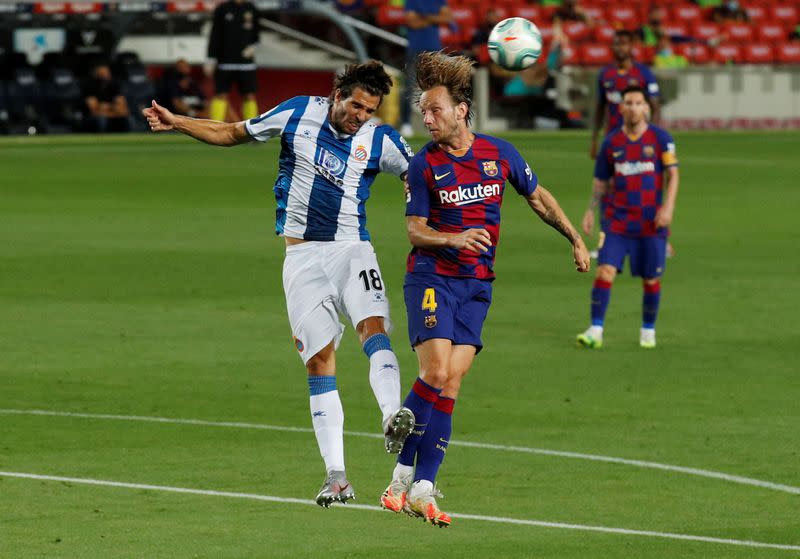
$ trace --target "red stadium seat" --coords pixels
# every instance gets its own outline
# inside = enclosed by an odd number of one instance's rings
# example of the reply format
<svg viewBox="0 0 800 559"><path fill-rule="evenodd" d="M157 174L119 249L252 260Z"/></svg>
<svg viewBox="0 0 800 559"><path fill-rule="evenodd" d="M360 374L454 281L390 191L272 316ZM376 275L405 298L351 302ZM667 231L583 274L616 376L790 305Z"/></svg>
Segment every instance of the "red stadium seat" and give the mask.
<svg viewBox="0 0 800 559"><path fill-rule="evenodd" d="M376 17L376 21L381 28L393 28L401 25L405 25L406 21L405 10L401 7L395 7L387 5L383 5L378 10Z"/></svg>
<svg viewBox="0 0 800 559"><path fill-rule="evenodd" d="M462 7L455 7L451 8L453 19L458 25L460 27L465 30L470 30L476 26L478 22L475 11L470 7L460 6Z"/></svg>
<svg viewBox="0 0 800 559"><path fill-rule="evenodd" d="M723 32L730 41L737 43L746 43L751 41L754 35L752 27L745 23L731 23L724 26Z"/></svg>
<svg viewBox="0 0 800 559"><path fill-rule="evenodd" d="M567 21L562 24L562 28L565 34L571 41L578 42L582 41L588 38L592 32L591 28L583 22L573 21Z"/></svg>
<svg viewBox="0 0 800 559"><path fill-rule="evenodd" d="M595 43L586 43L580 46L580 58L583 65L592 66L600 66L612 63L614 59L611 49L607 44Z"/></svg>
<svg viewBox="0 0 800 559"><path fill-rule="evenodd" d="M547 23L546 24L540 25L537 24L538 27L542 36L542 41L545 46L549 46L549 45L553 38L554 34L553 28L551 24Z"/></svg>
<svg viewBox="0 0 800 559"><path fill-rule="evenodd" d="M606 24L602 24L594 27L594 40L598 42L605 43L609 43L613 40L615 33L615 29L610 25Z"/></svg>
<svg viewBox="0 0 800 559"><path fill-rule="evenodd" d="M673 21L689 24L699 23L703 18L703 14L701 9L699 6L692 4L680 4L673 7Z"/></svg>
<svg viewBox="0 0 800 559"><path fill-rule="evenodd" d="M601 23L606 21L606 15L605 11L602 6L596 5L582 5L581 8L588 16L592 18L593 22L596 24Z"/></svg>
<svg viewBox="0 0 800 559"><path fill-rule="evenodd" d="M777 44L776 48L776 58L777 62L785 64L800 64L800 43L796 42L785 42Z"/></svg>
<svg viewBox="0 0 800 559"><path fill-rule="evenodd" d="M564 65L576 65L580 64L580 54L578 49L573 46L568 46L562 49L562 56L561 63Z"/></svg>
<svg viewBox="0 0 800 559"><path fill-rule="evenodd" d="M511 14L514 16L522 17L538 25L542 20L542 11L540 7L536 5L529 5L526 4L522 5L518 5L510 9Z"/></svg>
<svg viewBox="0 0 800 559"><path fill-rule="evenodd" d="M772 18L775 22L783 24L785 27L790 28L794 27L798 22L798 13L800 13L796 4L783 4L772 6L771 12Z"/></svg>
<svg viewBox="0 0 800 559"><path fill-rule="evenodd" d="M720 30L717 24L710 22L697 22L692 27L692 36L698 39L706 40L716 38L720 36Z"/></svg>
<svg viewBox="0 0 800 559"><path fill-rule="evenodd" d="M739 45L728 43L724 43L717 46L713 54L713 61L720 64L724 64L732 62L735 63L740 63L742 60L742 51Z"/></svg>
<svg viewBox="0 0 800 559"><path fill-rule="evenodd" d="M760 4L752 4L744 6L744 8L748 16L750 21L755 24L761 24L767 20L768 16L767 8L763 4L759 3Z"/></svg>
<svg viewBox="0 0 800 559"><path fill-rule="evenodd" d="M620 3L607 9L607 21L615 27L621 27L627 29L634 29L639 27L640 23L640 15L638 9L632 5L628 4Z"/></svg>
<svg viewBox="0 0 800 559"><path fill-rule="evenodd" d="M638 62L650 65L652 64L654 59L655 53L655 48L651 46L641 45L634 45L632 51L633 58Z"/></svg>
<svg viewBox="0 0 800 559"><path fill-rule="evenodd" d="M679 23L663 24L661 29L669 36L681 36L685 37L690 36L689 27L685 24Z"/></svg>
<svg viewBox="0 0 800 559"><path fill-rule="evenodd" d="M464 34L460 29L455 32L451 30L449 26L439 26L439 35L443 48L448 51L461 49L465 45Z"/></svg>
<svg viewBox="0 0 800 559"><path fill-rule="evenodd" d="M675 46L675 52L682 55L688 59L690 63L700 65L709 63L712 59L710 49L705 44L699 43L680 43Z"/></svg>
<svg viewBox="0 0 800 559"><path fill-rule="evenodd" d="M744 46L743 58L744 62L752 64L771 64L775 58L774 52L771 46L765 43L750 43Z"/></svg>
<svg viewBox="0 0 800 559"><path fill-rule="evenodd" d="M777 43L786 39L787 35L786 29L781 24L768 22L757 27L758 40Z"/></svg>

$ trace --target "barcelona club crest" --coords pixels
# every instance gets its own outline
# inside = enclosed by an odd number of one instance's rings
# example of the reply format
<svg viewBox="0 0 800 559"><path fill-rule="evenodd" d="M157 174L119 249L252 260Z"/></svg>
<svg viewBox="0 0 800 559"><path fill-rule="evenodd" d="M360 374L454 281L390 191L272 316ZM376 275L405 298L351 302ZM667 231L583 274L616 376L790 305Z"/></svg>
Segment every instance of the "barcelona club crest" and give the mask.
<svg viewBox="0 0 800 559"><path fill-rule="evenodd" d="M495 177L498 173L497 161L482 161L483 169L484 174L490 177Z"/></svg>
<svg viewBox="0 0 800 559"><path fill-rule="evenodd" d="M643 148L643 152L644 156L649 158L654 156L655 150L654 146L650 145L645 145Z"/></svg>
<svg viewBox="0 0 800 559"><path fill-rule="evenodd" d="M428 315L424 317L424 323L426 328L434 328L437 324L437 320L435 315Z"/></svg>

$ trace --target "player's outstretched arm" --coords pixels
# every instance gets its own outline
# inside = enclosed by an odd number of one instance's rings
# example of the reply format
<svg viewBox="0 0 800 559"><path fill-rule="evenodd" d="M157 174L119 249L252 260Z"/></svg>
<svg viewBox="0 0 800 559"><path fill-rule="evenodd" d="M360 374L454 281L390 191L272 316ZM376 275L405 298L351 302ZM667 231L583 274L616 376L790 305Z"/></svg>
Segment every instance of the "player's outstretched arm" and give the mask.
<svg viewBox="0 0 800 559"><path fill-rule="evenodd" d="M573 249L573 257L577 272L587 272L590 268L590 259L589 252L579 233L571 223L553 195L540 184L527 199L529 205L540 218L558 231L571 242Z"/></svg>
<svg viewBox="0 0 800 559"><path fill-rule="evenodd" d="M159 105L153 99L151 107L143 109L142 113L146 118L152 131L159 132L174 130L209 144L221 146L231 146L250 141L250 136L246 131L244 122L230 123L202 119L198 119L180 115L176 115L167 109Z"/></svg>
<svg viewBox="0 0 800 559"><path fill-rule="evenodd" d="M428 218L419 216L407 216L407 229L409 240L414 247L430 249L441 248L455 248L461 250L467 250L478 253L486 252L492 244L490 235L486 229L480 228L468 229L458 234L441 232L435 230L427 225Z"/></svg>

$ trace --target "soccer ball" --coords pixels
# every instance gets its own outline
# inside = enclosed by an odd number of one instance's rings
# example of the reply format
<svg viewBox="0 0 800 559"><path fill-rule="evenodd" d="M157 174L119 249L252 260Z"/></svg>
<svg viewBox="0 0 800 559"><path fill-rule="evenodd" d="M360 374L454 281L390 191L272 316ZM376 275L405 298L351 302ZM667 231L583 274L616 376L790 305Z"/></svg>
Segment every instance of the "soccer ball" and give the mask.
<svg viewBox="0 0 800 559"><path fill-rule="evenodd" d="M519 17L511 17L497 23L490 33L488 41L488 49L491 60L496 64L509 70L516 71L522 70L534 64L540 56L542 51L542 39L541 34L537 26L526 19Z"/></svg>

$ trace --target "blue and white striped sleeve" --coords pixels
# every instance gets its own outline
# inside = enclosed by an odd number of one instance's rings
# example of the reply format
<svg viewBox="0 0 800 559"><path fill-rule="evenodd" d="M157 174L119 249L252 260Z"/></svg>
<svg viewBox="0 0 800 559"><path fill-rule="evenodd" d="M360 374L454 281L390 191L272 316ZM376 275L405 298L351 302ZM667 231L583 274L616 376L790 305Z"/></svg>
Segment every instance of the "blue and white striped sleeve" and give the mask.
<svg viewBox="0 0 800 559"><path fill-rule="evenodd" d="M261 115L246 122L245 126L247 131L253 139L262 142L274 137L280 136L283 132L289 120L297 110L302 110L308 103L308 97L304 96L298 96L285 101Z"/></svg>
<svg viewBox="0 0 800 559"><path fill-rule="evenodd" d="M380 161L380 170L398 176L402 176L408 170L409 162L414 154L410 147L403 137L395 129L386 126L386 132L383 136L382 141Z"/></svg>

